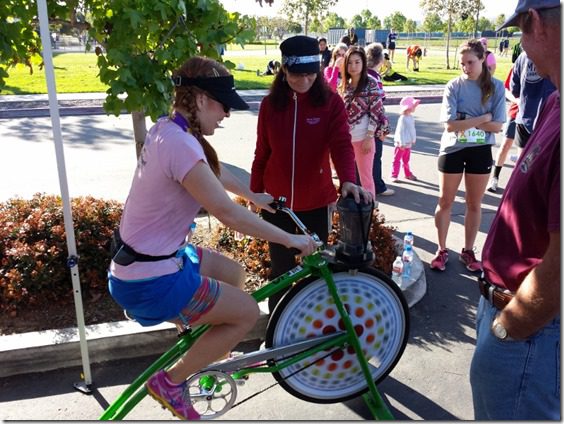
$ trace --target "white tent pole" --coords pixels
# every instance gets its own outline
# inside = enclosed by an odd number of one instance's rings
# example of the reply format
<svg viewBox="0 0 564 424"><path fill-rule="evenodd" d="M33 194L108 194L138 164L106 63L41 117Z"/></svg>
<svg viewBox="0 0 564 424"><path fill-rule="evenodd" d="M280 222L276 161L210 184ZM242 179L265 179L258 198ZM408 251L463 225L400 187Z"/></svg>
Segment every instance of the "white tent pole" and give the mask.
<svg viewBox="0 0 564 424"><path fill-rule="evenodd" d="M88 386L92 383L88 351L85 330L85 325L78 267L78 259L70 200L67 181L66 170L57 97L54 74L48 16L46 0L37 0L40 31L48 92L49 105L59 178L61 194L63 205L64 221L68 253L68 264L71 274L78 329L83 369L84 383ZM89 391L80 388L75 384L76 388L84 391Z"/></svg>

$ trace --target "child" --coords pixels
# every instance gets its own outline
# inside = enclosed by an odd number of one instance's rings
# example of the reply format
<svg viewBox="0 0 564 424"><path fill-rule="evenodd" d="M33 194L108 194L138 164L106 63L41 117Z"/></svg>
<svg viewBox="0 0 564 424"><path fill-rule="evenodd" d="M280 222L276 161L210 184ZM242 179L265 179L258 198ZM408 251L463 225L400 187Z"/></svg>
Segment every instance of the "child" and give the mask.
<svg viewBox="0 0 564 424"><path fill-rule="evenodd" d="M398 178L400 169L400 162L403 162L403 167L406 179L416 181L416 177L411 171L409 167L411 148L416 143L416 132L414 118L412 114L421 101L408 96L403 98L400 103L401 115L398 121L394 137L395 150L394 153L394 158L392 166L392 182L399 182Z"/></svg>

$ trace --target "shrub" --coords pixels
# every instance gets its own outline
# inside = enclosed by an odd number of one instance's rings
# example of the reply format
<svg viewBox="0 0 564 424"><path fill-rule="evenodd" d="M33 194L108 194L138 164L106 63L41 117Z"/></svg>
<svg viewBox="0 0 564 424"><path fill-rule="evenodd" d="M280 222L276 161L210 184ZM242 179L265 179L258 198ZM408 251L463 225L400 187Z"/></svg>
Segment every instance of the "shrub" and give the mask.
<svg viewBox="0 0 564 424"><path fill-rule="evenodd" d="M68 254L64 224L62 202L60 197L38 193L30 200L14 198L0 204L0 311L14 315L17 309L41 304L45 302L71 302L73 292L67 260ZM108 245L114 228L118 225L122 210L121 202L101 200L91 197L79 197L71 200L79 265L81 289L85 294L96 292L107 292L107 269L110 261Z"/></svg>

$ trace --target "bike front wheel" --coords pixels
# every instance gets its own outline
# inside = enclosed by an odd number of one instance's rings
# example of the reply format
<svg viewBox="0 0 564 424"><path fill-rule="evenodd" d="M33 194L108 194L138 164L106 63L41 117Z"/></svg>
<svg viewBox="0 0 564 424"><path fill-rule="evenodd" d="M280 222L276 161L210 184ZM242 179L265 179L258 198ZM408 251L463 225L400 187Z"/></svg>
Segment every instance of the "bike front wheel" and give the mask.
<svg viewBox="0 0 564 424"><path fill-rule="evenodd" d="M409 309L401 291L389 277L375 269L367 268L362 270L339 272L333 274L339 296L349 314L364 354L368 362L373 382L378 383L388 375L400 359L407 343L409 328ZM353 347L334 347L331 352L323 351L274 373L274 377L287 392L301 399L316 403L336 403L355 398L369 390ZM269 320L265 343L267 347L284 346L313 337L344 330L343 323L324 279L312 277L296 284L281 300Z"/></svg>

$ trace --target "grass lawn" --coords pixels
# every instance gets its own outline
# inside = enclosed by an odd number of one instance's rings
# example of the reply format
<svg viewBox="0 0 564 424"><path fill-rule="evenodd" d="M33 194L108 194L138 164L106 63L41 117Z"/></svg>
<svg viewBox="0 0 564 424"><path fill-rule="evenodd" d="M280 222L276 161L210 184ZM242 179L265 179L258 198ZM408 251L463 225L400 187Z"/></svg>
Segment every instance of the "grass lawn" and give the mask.
<svg viewBox="0 0 564 424"><path fill-rule="evenodd" d="M96 65L96 57L94 53L69 53L55 53L53 60L55 68L56 86L59 93L103 92L108 88L98 80L98 69ZM237 88L241 90L250 89L268 89L274 77L257 75L257 70L261 74L266 68L268 60L280 58L279 50L273 45L267 45L267 54L264 54L264 45L250 45L245 50L228 47L224 59L243 66L241 70L233 70ZM396 49L394 71L409 77L409 81L394 83L386 83L386 85L410 85L443 84L460 74L460 70L456 69L447 70L445 64L445 51L439 47L430 47L427 56L422 58L419 72L405 71L405 50L400 48ZM9 76L6 81L7 85L0 95L17 94L38 94L47 92L44 70L34 67L34 73L30 75L29 68L19 65L13 68L8 69ZM504 80L511 66L510 57L498 57L496 77ZM451 52L451 68L455 52L454 47Z"/></svg>

